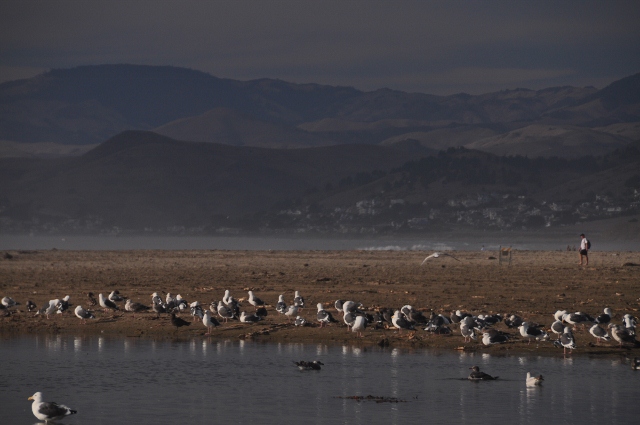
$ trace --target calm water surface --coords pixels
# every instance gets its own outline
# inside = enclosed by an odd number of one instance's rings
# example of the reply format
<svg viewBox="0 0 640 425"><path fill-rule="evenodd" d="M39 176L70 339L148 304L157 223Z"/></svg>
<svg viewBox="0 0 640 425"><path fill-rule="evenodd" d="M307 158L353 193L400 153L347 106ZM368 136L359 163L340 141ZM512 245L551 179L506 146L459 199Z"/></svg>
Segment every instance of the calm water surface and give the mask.
<svg viewBox="0 0 640 425"><path fill-rule="evenodd" d="M435 237L407 237L353 238L275 237L227 236L198 237L194 236L92 236L0 235L0 250L30 250L47 249L82 250L118 250L141 249L179 250L190 249L255 250L352 250L356 249L383 250L479 250L483 247L488 250L497 250L501 245L523 250L564 250L568 244L573 245L579 244L579 236L559 234L554 238L538 237L534 234L521 235L513 234L487 233L486 237L476 235L451 238ZM638 249L637 241L613 241L603 237L598 240L597 251L621 251Z"/></svg>
<svg viewBox="0 0 640 425"><path fill-rule="evenodd" d="M37 391L44 392L46 400L65 403L79 412L63 422L102 424L128 423L145 424L198 423L333 424L486 423L501 421L522 424L552 423L557 424L592 423L622 424L637 423L640 371L634 373L624 359L610 359L515 356L501 357L479 354L295 344L263 344L238 341L216 342L198 339L187 342L154 341L129 338L75 337L38 336L0 340L0 360L3 367L0 388L1 424L36 424L27 398ZM498 381L474 383L464 379L474 363L488 373L501 376ZM302 359L320 359L325 365L320 372L300 372L291 361ZM360 402L342 398L356 395L394 397L407 402L395 403ZM546 379L543 387L527 389L524 382L527 371L543 374Z"/></svg>

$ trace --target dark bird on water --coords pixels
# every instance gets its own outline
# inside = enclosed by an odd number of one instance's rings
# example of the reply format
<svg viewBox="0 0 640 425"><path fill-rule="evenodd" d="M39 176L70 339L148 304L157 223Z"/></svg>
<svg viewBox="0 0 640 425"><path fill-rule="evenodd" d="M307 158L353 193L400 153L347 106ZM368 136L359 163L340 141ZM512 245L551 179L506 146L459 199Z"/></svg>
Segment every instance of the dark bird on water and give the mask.
<svg viewBox="0 0 640 425"><path fill-rule="evenodd" d="M472 371L469 376L468 379L473 381L488 380L494 380L498 379L498 376L494 377L485 373L480 371L478 366L474 366L470 368Z"/></svg>
<svg viewBox="0 0 640 425"><path fill-rule="evenodd" d="M299 362L294 361L294 364L301 370L321 370L321 366L325 365L319 361L315 360L313 361L297 361Z"/></svg>
<svg viewBox="0 0 640 425"><path fill-rule="evenodd" d="M175 313L171 312L171 321L172 325L176 327L176 329L183 326L188 326L192 323L178 317L176 317Z"/></svg>

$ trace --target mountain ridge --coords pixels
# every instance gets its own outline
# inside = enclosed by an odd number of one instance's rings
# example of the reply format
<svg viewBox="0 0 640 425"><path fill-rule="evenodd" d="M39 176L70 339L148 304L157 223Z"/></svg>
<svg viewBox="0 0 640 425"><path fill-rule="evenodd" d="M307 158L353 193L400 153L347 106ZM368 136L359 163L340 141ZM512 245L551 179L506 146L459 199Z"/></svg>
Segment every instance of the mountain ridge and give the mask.
<svg viewBox="0 0 640 425"><path fill-rule="evenodd" d="M640 122L640 73L626 77L599 90L591 87L552 87L540 90L516 89L476 95L461 94L442 96L385 89L365 92L349 87L289 83L281 80L263 79L244 81L220 78L198 71L183 68L117 64L90 66L53 70L33 78L0 84L0 140L24 143L97 144L125 130L153 130L184 140L284 148L356 143L377 144L396 139L404 140L401 134L467 126L495 126L504 132L534 124L596 128L621 123ZM213 123L228 120L228 132ZM522 154L515 143L509 154ZM221 110L229 111L225 117L215 116Z"/></svg>

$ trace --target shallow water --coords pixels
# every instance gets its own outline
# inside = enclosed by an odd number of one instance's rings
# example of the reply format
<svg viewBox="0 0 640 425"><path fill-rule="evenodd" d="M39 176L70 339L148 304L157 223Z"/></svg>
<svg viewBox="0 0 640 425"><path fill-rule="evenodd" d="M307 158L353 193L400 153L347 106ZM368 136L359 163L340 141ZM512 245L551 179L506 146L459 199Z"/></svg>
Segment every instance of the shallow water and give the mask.
<svg viewBox="0 0 640 425"><path fill-rule="evenodd" d="M638 412L637 401L640 394L640 371L634 372L623 358L611 359L516 356L501 357L479 354L295 344L263 344L240 341L214 342L199 338L188 342L157 341L129 338L39 336L0 339L2 424L31 424L36 422L27 398L37 391L43 392L46 400L64 403L80 412L62 422L103 424L126 423L148 424L191 423L341 424L463 423L493 423L499 420L522 424L539 423L596 423L621 424L634 422ZM472 365L479 365L482 370L501 377L496 381L473 383L465 379ZM291 361L317 359L326 364L321 371L299 371ZM342 397L368 395L399 398L399 403L360 402ZM527 371L544 374L545 380L543 387L526 388L524 381Z"/></svg>
<svg viewBox="0 0 640 425"><path fill-rule="evenodd" d="M479 250L483 247L487 250L497 250L500 245L507 246L522 250L564 250L568 244L580 244L577 235L568 238L564 234L553 238L534 238L530 235L487 233L487 236L459 236L455 238L429 237L404 237L357 238L277 237L226 236L199 237L193 236L86 236L82 235L60 236L32 235L0 235L0 250L28 250L51 249L78 250L119 250L142 249L176 250L193 249L247 250L352 250L356 249L369 250ZM597 251L615 251L638 250L637 241L611 241L604 239L598 241Z"/></svg>

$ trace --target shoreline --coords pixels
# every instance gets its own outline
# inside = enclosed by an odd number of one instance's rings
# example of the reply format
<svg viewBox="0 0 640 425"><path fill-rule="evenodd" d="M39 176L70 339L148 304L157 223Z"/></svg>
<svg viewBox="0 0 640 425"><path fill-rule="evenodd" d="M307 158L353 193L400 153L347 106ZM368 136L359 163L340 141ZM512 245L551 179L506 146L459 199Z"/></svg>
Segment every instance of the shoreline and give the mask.
<svg viewBox="0 0 640 425"><path fill-rule="evenodd" d="M452 336L431 335L419 329L410 340L408 332L366 329L364 339L348 331L332 304L337 299L361 301L369 313L380 307L395 308L408 304L428 315L430 311L448 316L450 311L459 309L473 314L512 313L549 327L555 310L581 311L597 317L605 306L613 309L616 324L626 312L636 316L640 306L640 268L629 264L640 264L640 252L603 252L591 254L589 267L578 267L578 253L557 251L514 251L511 266L498 266L491 252L465 251L449 252L461 261L445 257L419 265L427 253L420 251L230 251L208 250L154 251L72 251L49 250L11 253L12 259L0 259L0 297L10 296L22 304L12 308L16 313L0 319L0 338L10 338L25 335L101 336L119 338L150 338L160 340L188 340L199 338L215 341L244 339L262 343L313 343L377 347L452 350L465 346L465 351L494 354L562 355L562 350L554 347L551 341L527 344L517 331L499 323L494 328L513 334L512 340L503 345L483 346L481 339L465 344L456 326ZM176 330L165 315L157 319L155 313L103 313L99 307L93 309L96 318L85 325L73 314L73 308L79 304L87 308L86 292L107 294L116 289L133 300L150 306L150 293L163 291L181 295L190 302L197 300L207 309L210 302L220 300L226 288L242 303L241 310L254 311L246 300L248 290L252 290L269 305L266 320L255 324L224 324L214 329L211 337L204 336L207 330L200 321ZM574 330L578 347L572 355L639 356L639 348L620 348L613 341L599 347L587 330ZM279 294L285 294L285 301L290 304L296 289L305 297L306 308L300 314L313 326L297 327L290 325L274 308ZM70 294L73 307L63 314L53 314L50 320L26 311L25 304L28 299L40 306L50 299L60 298ZM318 301L341 322L324 329L316 325L315 314ZM192 322L192 316L187 312L180 317Z"/></svg>

